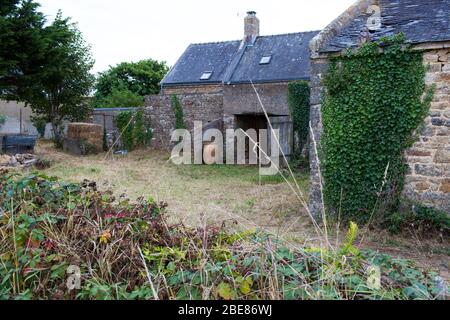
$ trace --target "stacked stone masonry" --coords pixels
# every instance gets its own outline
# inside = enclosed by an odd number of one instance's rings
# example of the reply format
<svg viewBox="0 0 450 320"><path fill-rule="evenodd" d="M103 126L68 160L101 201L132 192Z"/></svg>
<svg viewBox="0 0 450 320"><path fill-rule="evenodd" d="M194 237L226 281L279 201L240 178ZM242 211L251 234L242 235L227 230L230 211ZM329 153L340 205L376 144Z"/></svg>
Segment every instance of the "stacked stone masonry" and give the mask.
<svg viewBox="0 0 450 320"><path fill-rule="evenodd" d="M161 95L154 95L146 97L146 112L150 118L154 131L153 148L165 150L170 150L172 145L170 141L171 134L175 126L175 118L171 103L172 96L176 95L180 102L184 113L184 120L188 130L193 131L194 121L201 121L204 127L213 122L219 124L216 128L224 131L228 129L236 129L236 116L243 115L263 115L264 111L255 92L255 87L267 113L273 116L290 116L287 97L288 87L287 81L277 83L266 83L253 85L249 84L229 85L182 86L165 88Z"/></svg>
<svg viewBox="0 0 450 320"><path fill-rule="evenodd" d="M170 141L171 134L175 128L175 116L171 101L173 96L165 93L161 95L146 96L146 107L145 112L150 117L153 129L153 138L152 147L163 150L170 150L172 145ZM216 93L210 93L206 94L178 94L177 96L183 108L185 127L193 134L194 121L202 121L203 125L219 120L222 121L223 117L223 95Z"/></svg>
<svg viewBox="0 0 450 320"><path fill-rule="evenodd" d="M426 78L426 82L428 86L435 85L436 89L433 102L432 102L429 115L425 121L425 125L419 135L419 139L406 155L410 169L406 180L405 195L426 204L435 206L441 208L450 212L450 48L441 48L443 49L429 50L424 53L424 63L429 66Z"/></svg>

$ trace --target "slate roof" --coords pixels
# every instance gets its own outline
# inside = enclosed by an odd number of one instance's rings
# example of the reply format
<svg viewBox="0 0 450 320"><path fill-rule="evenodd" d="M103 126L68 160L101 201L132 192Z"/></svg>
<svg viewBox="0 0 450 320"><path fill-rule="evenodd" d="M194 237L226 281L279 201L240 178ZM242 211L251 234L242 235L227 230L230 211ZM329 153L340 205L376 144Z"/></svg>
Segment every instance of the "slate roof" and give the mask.
<svg viewBox="0 0 450 320"><path fill-rule="evenodd" d="M407 40L411 43L416 44L421 43L446 41L450 40L450 0L379 0L381 11L381 29L369 34L372 40L376 40L384 36L389 36L401 32L405 33ZM372 14L363 13L353 20L351 24L330 40L320 52L338 52L345 48L355 47L358 43L361 33L366 27L368 19Z"/></svg>
<svg viewBox="0 0 450 320"><path fill-rule="evenodd" d="M226 42L222 42L199 44L191 44L162 81L162 85L177 84L186 84L199 82L206 83L221 83L229 66L239 49L241 41L230 41ZM200 81L200 78L203 73L209 71L213 71L212 77L208 80Z"/></svg>
<svg viewBox="0 0 450 320"><path fill-rule="evenodd" d="M242 41L233 41L190 45L161 83L164 86L170 86L208 83L225 83L229 84L254 82L255 83L288 81L293 80L309 79L310 56L309 49L309 43L318 31L257 37L255 41L249 45L242 45ZM260 61L262 56L271 55L271 60L269 64L261 65ZM208 71L214 72L209 80L200 80L201 75Z"/></svg>

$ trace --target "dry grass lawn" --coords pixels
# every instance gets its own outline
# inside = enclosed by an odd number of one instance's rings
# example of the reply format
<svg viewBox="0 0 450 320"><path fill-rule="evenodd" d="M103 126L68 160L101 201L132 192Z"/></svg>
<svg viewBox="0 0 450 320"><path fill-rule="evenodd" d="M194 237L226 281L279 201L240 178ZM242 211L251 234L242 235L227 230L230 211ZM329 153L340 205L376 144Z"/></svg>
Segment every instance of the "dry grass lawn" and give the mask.
<svg viewBox="0 0 450 320"><path fill-rule="evenodd" d="M69 182L78 182L86 179L96 181L101 188L113 190L116 195L126 194L130 198L151 197L157 201L168 202L168 215L173 222L182 222L187 225L194 226L204 223L221 223L226 221L231 225L236 223L247 228L260 227L281 235L294 236L296 241L304 241L315 240L311 235L313 230L308 216L295 195L281 176L259 178L257 166L177 166L168 161L170 155L164 152L149 150L135 151L126 156L115 156L105 160L105 154L83 157L75 156L56 150L51 143L40 141L36 152L43 158L51 161L51 168L42 171L48 175L60 177ZM307 198L308 191L308 173L297 173L297 182Z"/></svg>
<svg viewBox="0 0 450 320"><path fill-rule="evenodd" d="M258 168L247 166L177 166L168 161L170 154L152 150L143 150L134 152L127 156L116 156L105 160L105 154L85 157L73 156L56 150L51 143L40 141L36 152L43 158L51 161L51 168L42 171L48 175L57 176L69 182L77 182L87 179L97 181L101 189L112 189L116 195L125 194L132 198L144 196L168 203L168 216L172 222L195 226L206 223L210 224L225 223L231 227L261 228L276 234L285 240L303 245L317 245L317 237L309 217L288 185L280 176L259 178ZM432 267L439 270L444 278L449 279L450 249L448 239L425 240L416 235L404 236L393 236L386 232L368 231L360 247L370 248L394 255L416 260L422 267ZM308 173L296 173L296 180L307 199Z"/></svg>

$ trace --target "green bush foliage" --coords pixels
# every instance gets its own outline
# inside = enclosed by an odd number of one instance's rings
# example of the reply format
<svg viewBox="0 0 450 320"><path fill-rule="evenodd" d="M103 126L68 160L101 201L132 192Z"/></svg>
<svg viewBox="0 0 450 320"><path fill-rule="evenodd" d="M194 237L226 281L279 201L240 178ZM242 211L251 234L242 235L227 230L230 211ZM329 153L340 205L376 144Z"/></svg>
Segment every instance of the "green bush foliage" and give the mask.
<svg viewBox="0 0 450 320"><path fill-rule="evenodd" d="M152 130L150 127L150 123L149 119L145 115L144 110L145 109L141 108L136 111L133 128L133 142L135 146L147 146L150 144L152 137Z"/></svg>
<svg viewBox="0 0 450 320"><path fill-rule="evenodd" d="M130 151L133 150L134 146L133 131L133 112L131 111L123 111L118 114L115 120L116 121L116 125L120 132L122 144L125 149Z"/></svg>
<svg viewBox="0 0 450 320"><path fill-rule="evenodd" d="M143 96L141 96L127 89L114 89L111 94L101 99L99 98L96 102L96 107L101 108L112 108L133 107L140 107L144 105L144 100Z"/></svg>
<svg viewBox="0 0 450 320"><path fill-rule="evenodd" d="M98 75L95 85L95 92L92 104L94 108L117 107L138 107L143 105L144 97L147 95L158 94L160 91L160 82L167 73L169 69L165 62L151 59L148 59L136 62L124 62L110 68Z"/></svg>
<svg viewBox="0 0 450 320"><path fill-rule="evenodd" d="M171 102L175 117L175 129L185 129L186 127L184 120L183 108L177 96L176 95L172 95L171 100Z"/></svg>
<svg viewBox="0 0 450 320"><path fill-rule="evenodd" d="M293 120L294 133L298 138L298 144L294 148L294 153L301 153L306 145L308 136L309 129L310 109L310 89L309 85L307 81L297 81L289 83L288 88L288 101Z"/></svg>
<svg viewBox="0 0 450 320"><path fill-rule="evenodd" d="M326 94L322 107L324 131L321 143L321 156L324 181L324 196L327 208L333 213L341 212L343 218L367 222L373 216L396 208L403 185L407 166L404 161L404 151L414 143L414 132L422 123L428 112L434 89L426 89L425 82L426 67L422 64L422 52L413 51L405 44L404 35L400 35L365 44L356 52L349 52L343 56L332 58L329 71L324 80Z"/></svg>
<svg viewBox="0 0 450 320"><path fill-rule="evenodd" d="M46 126L49 121L47 121L47 118L42 116L36 116L32 115L30 119L33 125L36 129L41 137L44 137L45 133Z"/></svg>
<svg viewBox="0 0 450 320"><path fill-rule="evenodd" d="M398 233L404 230L411 229L423 233L421 234L435 235L440 232L444 235L450 235L450 217L447 212L434 209L420 204L415 203L405 205L398 211L390 215L387 220L387 226L389 230L394 233Z"/></svg>
<svg viewBox="0 0 450 320"><path fill-rule="evenodd" d="M149 145L152 139L152 132L150 120L145 116L144 108L140 108L135 111L124 111L118 114L116 118L116 125L119 130L122 134L122 138L121 136L123 147L127 150L131 151L138 147L144 147Z"/></svg>
<svg viewBox="0 0 450 320"><path fill-rule="evenodd" d="M182 225L172 225L165 219L164 210L166 204L140 198L135 203L124 197L116 199L111 191L99 191L95 182L85 181L79 184L72 184L42 175L18 176L2 172L0 182L0 299L52 299L85 300L114 299L125 300L174 299L191 300L210 299L227 300L234 299L249 300L272 299L434 299L442 292L435 273L418 269L411 262L368 251L360 251L353 246L358 230L356 224L351 225L344 248L338 250L288 248L273 237L254 231L230 233L223 227L188 228ZM76 266L81 270L80 289L68 290L68 266ZM380 267L382 281L379 286L371 286L367 266Z"/></svg>
<svg viewBox="0 0 450 320"><path fill-rule="evenodd" d="M8 118L4 115L0 113L0 127L4 125L7 119Z"/></svg>

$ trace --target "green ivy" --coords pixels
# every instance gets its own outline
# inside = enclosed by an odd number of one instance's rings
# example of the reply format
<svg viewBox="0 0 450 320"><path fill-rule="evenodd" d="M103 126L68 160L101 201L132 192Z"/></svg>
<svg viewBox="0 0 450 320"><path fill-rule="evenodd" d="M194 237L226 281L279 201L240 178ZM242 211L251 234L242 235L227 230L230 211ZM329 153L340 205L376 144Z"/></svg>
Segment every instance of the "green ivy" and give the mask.
<svg viewBox="0 0 450 320"><path fill-rule="evenodd" d="M175 115L175 129L186 129L186 126L184 120L183 108L177 96L176 95L172 95L171 100L172 107Z"/></svg>
<svg viewBox="0 0 450 320"><path fill-rule="evenodd" d="M399 203L399 196L403 188L405 174L408 168L404 160L404 152L415 140L414 133L423 122L428 112L433 94L433 88L427 89L425 83L426 68L423 64L423 52L414 51L406 44L403 33L390 38L384 38L379 41L365 44L355 52L348 52L342 56L332 58L329 71L324 80L326 92L322 107L324 132L322 137L320 155L323 167L324 189L324 197L327 208L333 213L340 212L343 218L367 221L373 216L396 209Z"/></svg>
<svg viewBox="0 0 450 320"><path fill-rule="evenodd" d="M306 144L309 130L310 106L310 89L309 85L307 81L297 81L288 84L288 102L293 119L294 133L298 139L298 144L294 148L294 153L301 153Z"/></svg>

